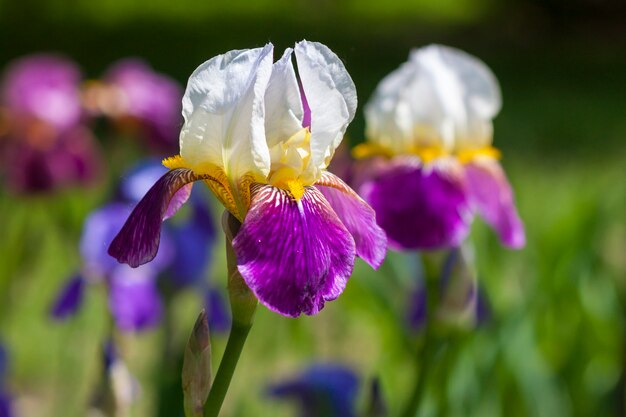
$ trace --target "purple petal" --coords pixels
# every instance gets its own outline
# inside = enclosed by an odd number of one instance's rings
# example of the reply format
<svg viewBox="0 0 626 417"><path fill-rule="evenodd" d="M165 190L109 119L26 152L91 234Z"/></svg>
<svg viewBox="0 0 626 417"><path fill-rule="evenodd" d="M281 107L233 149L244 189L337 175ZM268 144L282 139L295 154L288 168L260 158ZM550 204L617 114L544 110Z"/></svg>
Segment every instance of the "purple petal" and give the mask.
<svg viewBox="0 0 626 417"><path fill-rule="evenodd" d="M75 275L66 282L61 289L51 309L50 313L53 318L59 320L63 320L70 316L74 316L82 304L85 285L85 281L83 277L79 275Z"/></svg>
<svg viewBox="0 0 626 417"><path fill-rule="evenodd" d="M122 263L126 263L133 267L139 266L152 260L156 256L159 246L161 222L172 212L173 208L180 208L182 199L173 198L179 189L190 183L199 179L190 169L175 169L168 172L159 179L138 204L133 211L119 233L110 245L108 253ZM173 205L169 204L173 200Z"/></svg>
<svg viewBox="0 0 626 417"><path fill-rule="evenodd" d="M376 212L377 221L387 234L389 245L397 249L434 249L457 246L468 235L471 213L463 181L452 172L445 171L441 168L424 169L420 166L403 163L392 167L373 180L365 182L360 189L361 194Z"/></svg>
<svg viewBox="0 0 626 417"><path fill-rule="evenodd" d="M308 187L300 201L296 201L285 191L274 186L254 184L252 188L253 195L250 209L233 243L238 262L238 269L247 284L261 302L274 311L287 316L296 317L303 313L309 315L316 314L324 305L325 301L337 298L344 289L353 268L355 253L354 240L320 192L312 187Z"/></svg>
<svg viewBox="0 0 626 417"><path fill-rule="evenodd" d="M117 327L123 331L138 331L145 330L158 325L162 317L163 309L160 296L157 289L155 272L149 264L134 269L124 265L119 265L112 273L110 279L109 306Z"/></svg>
<svg viewBox="0 0 626 417"><path fill-rule="evenodd" d="M311 110L303 88L301 82L299 82L299 87L301 100L302 102L303 112L302 127L310 129L311 125Z"/></svg>
<svg viewBox="0 0 626 417"><path fill-rule="evenodd" d="M525 233L523 224L517 212L512 191L500 164L495 161L480 161L466 165L465 174L471 201L485 221L495 229L504 245L513 248L522 248L525 244Z"/></svg>
<svg viewBox="0 0 626 417"><path fill-rule="evenodd" d="M374 268L379 268L386 254L387 240L385 233L376 223L376 215L373 209L339 178L329 172L325 172L321 180L316 184L316 188L320 190L341 221L354 238L357 254Z"/></svg>

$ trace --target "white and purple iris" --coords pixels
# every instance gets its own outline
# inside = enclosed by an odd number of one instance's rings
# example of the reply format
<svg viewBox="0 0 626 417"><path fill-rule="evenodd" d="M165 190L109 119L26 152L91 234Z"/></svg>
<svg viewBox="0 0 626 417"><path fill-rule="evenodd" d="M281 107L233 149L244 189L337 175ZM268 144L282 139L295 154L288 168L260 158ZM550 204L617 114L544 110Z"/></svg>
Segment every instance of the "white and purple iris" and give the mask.
<svg viewBox="0 0 626 417"><path fill-rule="evenodd" d="M271 310L292 317L319 312L325 302L337 298L345 288L357 254L374 267L380 266L386 251L386 236L376 223L374 211L341 180L325 170L356 111L357 101L355 87L341 60L323 44L303 41L288 49L277 62L273 63L273 45L247 50L235 50L213 58L201 65L190 77L183 100L184 123L180 136L180 155L163 161L171 170L158 181L137 206L110 247L109 253L120 261L136 267L153 259L158 249L161 222L184 203L192 182L202 180L242 225L232 243L241 276L258 299ZM298 69L298 76L291 61L294 54Z"/></svg>
<svg viewBox="0 0 626 417"><path fill-rule="evenodd" d="M498 161L499 151L492 147L492 120L501 108L500 90L496 78L483 62L459 50L442 46L432 45L412 52L408 61L381 81L365 109L367 142L355 148L354 155L366 169L357 188L363 198L376 210L378 224L386 231L390 246L396 249L436 249L458 246L467 236L474 213L478 212L497 232L503 244L514 249L525 245L525 235L523 225L517 213L511 188Z"/></svg>

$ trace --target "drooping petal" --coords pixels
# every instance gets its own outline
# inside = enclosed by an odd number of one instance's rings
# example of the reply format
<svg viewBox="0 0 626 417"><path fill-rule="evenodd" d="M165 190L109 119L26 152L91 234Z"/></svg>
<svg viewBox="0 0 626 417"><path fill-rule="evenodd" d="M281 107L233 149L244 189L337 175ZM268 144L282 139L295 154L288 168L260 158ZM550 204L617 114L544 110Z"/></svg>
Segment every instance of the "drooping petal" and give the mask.
<svg viewBox="0 0 626 417"><path fill-rule="evenodd" d="M277 144L288 139L298 131L302 129L303 109L299 88L291 58L293 50L289 47L285 52L280 60L273 64L272 72L265 96L265 125L267 144L270 149Z"/></svg>
<svg viewBox="0 0 626 417"><path fill-rule="evenodd" d="M387 243L386 233L376 224L376 212L364 201L346 184L338 177L328 172L324 172L321 179L314 185L320 190L341 221L354 238L357 255L363 259L374 268L378 268L384 259L386 253Z"/></svg>
<svg viewBox="0 0 626 417"><path fill-rule="evenodd" d="M191 170L179 168L169 171L160 178L137 205L120 231L113 240L109 248L108 253L122 263L126 263L133 267L149 262L156 256L159 247L161 222L171 213L170 202L178 191L187 184L204 178L194 174ZM181 200L175 200L177 209Z"/></svg>
<svg viewBox="0 0 626 417"><path fill-rule="evenodd" d="M471 201L485 221L495 229L504 245L513 248L522 248L525 244L525 233L523 224L517 212L511 187L498 161L486 160L477 160L465 166L465 174Z"/></svg>
<svg viewBox="0 0 626 417"><path fill-rule="evenodd" d="M323 169L327 167L335 150L339 146L348 125L354 117L357 105L357 98L355 85L340 59L327 47L319 43L303 41L296 44L295 52L299 73L307 103L310 108L311 152L310 169Z"/></svg>
<svg viewBox="0 0 626 417"><path fill-rule="evenodd" d="M376 221L386 231L390 247L397 249L435 249L457 246L468 233L471 219L471 212L462 177L442 169L425 169L418 164L402 163L391 167L377 178L366 182L360 188L360 193L376 212Z"/></svg>
<svg viewBox="0 0 626 417"><path fill-rule="evenodd" d="M264 115L264 94L271 75L273 46L269 44L262 48L247 50L235 50L213 58L198 67L190 77L183 100L183 114L185 121L180 138L180 154L192 169L200 171L202 166L207 163L222 168L229 178L239 179L249 172L257 176L266 177L270 169L270 158L265 136Z"/></svg>
<svg viewBox="0 0 626 417"><path fill-rule="evenodd" d="M85 281L83 277L79 275L75 275L68 280L62 287L53 304L50 313L53 318L58 320L62 320L75 314L81 306L83 298L85 286Z"/></svg>
<svg viewBox="0 0 626 417"><path fill-rule="evenodd" d="M310 315L315 314L323 307L325 301L337 298L344 289L353 268L355 253L354 240L320 192L309 186L299 201L294 200L288 192L274 186L254 184L251 206L241 228L233 241L233 247L237 258L239 271L247 284L261 302L274 311L287 316L296 317L303 313Z"/></svg>
<svg viewBox="0 0 626 417"><path fill-rule="evenodd" d="M137 331L144 330L154 327L160 322L163 312L163 308L156 284L156 275L150 264L133 269L126 265L119 265L111 274L109 285L109 306L117 327L123 331Z"/></svg>

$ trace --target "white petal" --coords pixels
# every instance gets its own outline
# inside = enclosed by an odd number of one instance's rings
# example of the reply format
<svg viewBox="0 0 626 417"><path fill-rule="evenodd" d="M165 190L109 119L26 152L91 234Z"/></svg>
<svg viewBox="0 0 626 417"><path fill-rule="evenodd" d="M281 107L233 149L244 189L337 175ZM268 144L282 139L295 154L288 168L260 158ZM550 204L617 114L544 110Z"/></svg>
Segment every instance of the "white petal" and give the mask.
<svg viewBox="0 0 626 417"><path fill-rule="evenodd" d="M491 120L501 108L500 91L495 77L482 61L459 50L437 45L432 45L412 52L409 61L383 79L365 109L368 138L396 152L402 152L414 146L440 146L448 150L470 147L478 147L490 144L492 132Z"/></svg>
<svg viewBox="0 0 626 417"><path fill-rule="evenodd" d="M265 96L265 127L267 142L270 148L279 143L287 140L298 131L302 129L303 109L298 83L291 59L293 50L289 47L283 55L283 57L273 65L272 72Z"/></svg>
<svg viewBox="0 0 626 417"><path fill-rule="evenodd" d="M230 179L236 179L249 172L265 177L269 173L270 161L264 128L264 93L271 75L273 46L269 44L262 48L247 50L237 50L215 57L198 67L190 77L183 100L183 114L185 121L180 138L180 154L193 170L205 163L211 163L223 168Z"/></svg>
<svg viewBox="0 0 626 417"><path fill-rule="evenodd" d="M327 166L335 150L340 143L347 127L356 112L357 102L356 90L353 82L340 59L327 47L319 43L303 41L296 44L295 51L298 69L304 92L311 111L311 156L310 165L312 170L320 170Z"/></svg>

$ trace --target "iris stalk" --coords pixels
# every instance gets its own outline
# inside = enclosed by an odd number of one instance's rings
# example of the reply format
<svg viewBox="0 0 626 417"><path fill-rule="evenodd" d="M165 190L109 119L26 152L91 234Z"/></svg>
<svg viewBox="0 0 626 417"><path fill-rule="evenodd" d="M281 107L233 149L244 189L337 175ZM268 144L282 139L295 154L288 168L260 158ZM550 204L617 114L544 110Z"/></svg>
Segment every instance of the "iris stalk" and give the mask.
<svg viewBox="0 0 626 417"><path fill-rule="evenodd" d="M434 253L422 253L425 281L427 288L427 312L423 340L420 348L418 349L416 357L416 376L414 386L407 403L401 415L403 417L414 417L423 401L427 386L427 382L435 364L437 352L441 346L441 341L436 333L433 319L437 306L437 300L439 299L438 280L440 273L438 266L441 262L438 256Z"/></svg>
<svg viewBox="0 0 626 417"><path fill-rule="evenodd" d="M226 211L222 221L226 237L226 243L227 263L229 276L228 283L228 289L232 315L232 322L230 335L214 381L205 404L204 417L217 417L219 413L249 332L252 326L258 300L247 286L237 269L237 260L232 245L232 240L241 225L233 216Z"/></svg>

